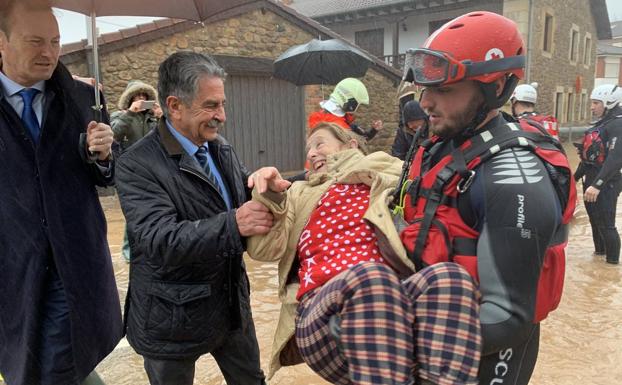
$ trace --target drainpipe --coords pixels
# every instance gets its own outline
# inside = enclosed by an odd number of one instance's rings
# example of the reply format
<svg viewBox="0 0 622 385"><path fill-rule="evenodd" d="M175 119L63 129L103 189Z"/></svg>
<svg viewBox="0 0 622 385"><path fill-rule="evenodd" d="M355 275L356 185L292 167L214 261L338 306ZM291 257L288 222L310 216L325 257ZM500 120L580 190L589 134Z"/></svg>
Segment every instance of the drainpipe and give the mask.
<svg viewBox="0 0 622 385"><path fill-rule="evenodd" d="M526 69L525 73L526 79L527 84L531 83L531 66L533 50L532 44L533 40L533 31L534 23L533 21L534 17L533 12L534 14L534 9L533 0L529 0L529 6L528 29L527 54Z"/></svg>

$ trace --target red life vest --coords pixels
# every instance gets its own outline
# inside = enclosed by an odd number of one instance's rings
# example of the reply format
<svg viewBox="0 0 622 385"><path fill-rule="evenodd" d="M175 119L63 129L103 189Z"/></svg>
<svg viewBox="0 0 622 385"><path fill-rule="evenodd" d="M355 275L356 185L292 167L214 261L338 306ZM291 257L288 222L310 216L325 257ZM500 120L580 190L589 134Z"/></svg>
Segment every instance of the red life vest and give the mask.
<svg viewBox="0 0 622 385"><path fill-rule="evenodd" d="M534 121L542 126L550 135L559 140L559 135L558 122L556 118L552 116L548 115L543 115L536 113L530 113L525 116L525 119ZM520 116L519 119L523 118L523 116Z"/></svg>
<svg viewBox="0 0 622 385"><path fill-rule="evenodd" d="M600 126L596 127L592 127L585 132L583 139L583 143L580 152L581 161L591 164L602 165L605 159L605 144L600 134Z"/></svg>
<svg viewBox="0 0 622 385"><path fill-rule="evenodd" d="M544 161L557 168L565 169L569 180L566 199L562 199L563 223L546 251L539 281L534 322L539 322L558 306L562 293L565 268L565 248L567 241L567 225L573 215L576 198L575 188L568 160L556 141L544 135L536 128L523 121L519 124L509 123L478 134L467 140L457 149L433 165L429 165L429 156L424 157L438 138L433 139L419 148L412 165L409 176L410 181L404 204L404 217L409 224L400 234L403 243L417 268L445 261L451 261L461 264L479 283L476 249L479 232L466 224L459 214L457 203L459 194L466 191L472 182L477 167L500 151L512 147L526 147Z"/></svg>

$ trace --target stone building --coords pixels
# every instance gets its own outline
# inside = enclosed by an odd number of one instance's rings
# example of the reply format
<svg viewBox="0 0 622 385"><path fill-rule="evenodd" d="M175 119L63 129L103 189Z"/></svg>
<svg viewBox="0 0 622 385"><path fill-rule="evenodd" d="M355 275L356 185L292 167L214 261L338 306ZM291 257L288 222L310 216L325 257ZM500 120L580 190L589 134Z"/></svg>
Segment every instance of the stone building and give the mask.
<svg viewBox="0 0 622 385"><path fill-rule="evenodd" d="M382 0L286 0L290 6L338 33L397 68L401 67L406 49L420 47L429 35L447 21L467 12L483 10L499 13L517 22L525 41L527 54L526 82L537 82L539 95L538 110L555 115L563 125L578 125L586 123L589 118L589 93L594 83L596 40L610 38L609 21L605 0Z"/></svg>
<svg viewBox="0 0 622 385"><path fill-rule="evenodd" d="M113 110L128 81L135 79L156 85L158 64L168 55L180 49L213 54L229 75L225 84L228 101L226 108L227 122L223 134L235 147L241 159L251 169L266 165L274 165L283 171L302 170L304 162L304 144L307 115L319 108L319 102L333 90L331 85L297 87L291 83L272 77L272 62L291 45L306 43L313 38L341 38L337 34L278 2L263 0L239 7L199 23L166 19L103 35L99 39L100 70L109 109ZM385 123L385 129L370 142L372 149L389 149L398 121L396 94L401 73L375 57L363 79L370 92L371 100L370 106L362 106L357 114L357 123L368 127L373 119L381 118ZM91 76L90 51L83 41L63 46L61 60L76 75Z"/></svg>

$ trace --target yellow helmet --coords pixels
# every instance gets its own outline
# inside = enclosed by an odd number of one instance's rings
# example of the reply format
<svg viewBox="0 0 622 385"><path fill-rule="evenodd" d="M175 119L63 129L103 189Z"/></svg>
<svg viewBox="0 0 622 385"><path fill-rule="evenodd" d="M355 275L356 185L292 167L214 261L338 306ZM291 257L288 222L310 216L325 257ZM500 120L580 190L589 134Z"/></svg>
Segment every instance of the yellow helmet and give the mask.
<svg viewBox="0 0 622 385"><path fill-rule="evenodd" d="M359 80L355 78L345 78L337 84L334 90L331 94L329 98L332 101L345 112L354 112L360 104L369 105L369 96L365 85Z"/></svg>

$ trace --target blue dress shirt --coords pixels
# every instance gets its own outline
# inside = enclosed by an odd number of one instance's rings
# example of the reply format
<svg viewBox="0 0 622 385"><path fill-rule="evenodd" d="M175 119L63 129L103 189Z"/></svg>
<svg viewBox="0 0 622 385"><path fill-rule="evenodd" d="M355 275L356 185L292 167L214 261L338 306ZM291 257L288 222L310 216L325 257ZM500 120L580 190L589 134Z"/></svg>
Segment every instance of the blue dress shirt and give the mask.
<svg viewBox="0 0 622 385"><path fill-rule="evenodd" d="M195 155L199 147L193 143L187 138L180 133L172 126L168 120L165 120L169 132L173 135L182 146L188 155L190 155L196 162L199 167L201 167ZM219 170L218 169L209 152L209 146L207 141L203 145L208 149L208 158L209 166L223 194L223 198L229 210L231 209L232 203L229 194Z"/></svg>
<svg viewBox="0 0 622 385"><path fill-rule="evenodd" d="M41 91L33 98L33 108L40 126L42 125L43 119L43 109L45 102L45 81L40 81L29 87L23 86L13 81L0 71L0 82L2 86L4 95L6 99L16 112L18 116L22 116L24 106L22 97L18 93L25 88L33 88Z"/></svg>

